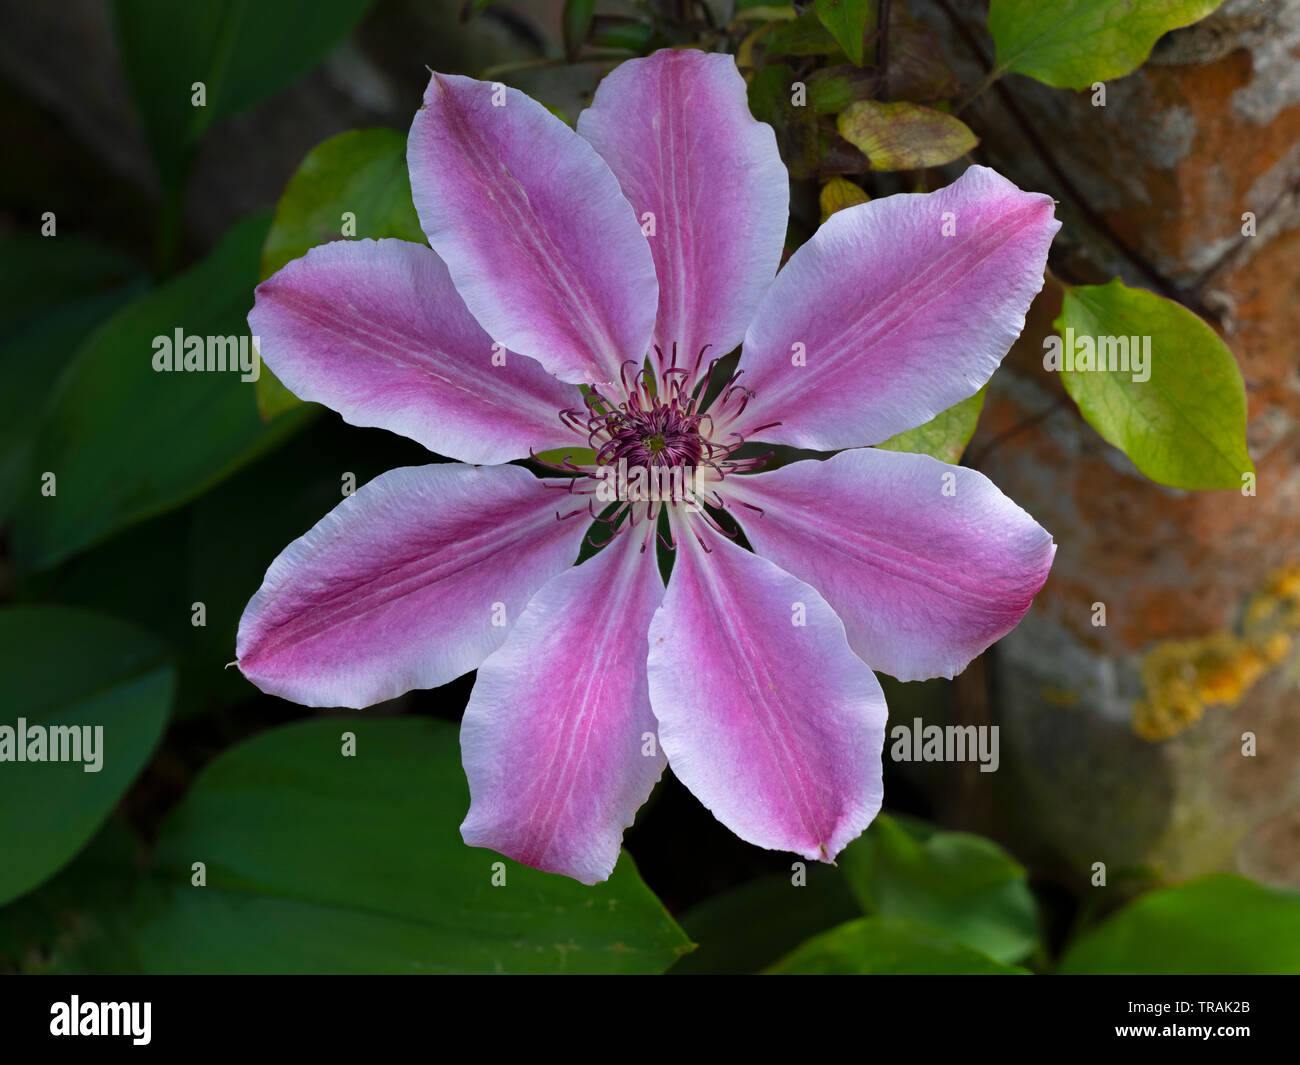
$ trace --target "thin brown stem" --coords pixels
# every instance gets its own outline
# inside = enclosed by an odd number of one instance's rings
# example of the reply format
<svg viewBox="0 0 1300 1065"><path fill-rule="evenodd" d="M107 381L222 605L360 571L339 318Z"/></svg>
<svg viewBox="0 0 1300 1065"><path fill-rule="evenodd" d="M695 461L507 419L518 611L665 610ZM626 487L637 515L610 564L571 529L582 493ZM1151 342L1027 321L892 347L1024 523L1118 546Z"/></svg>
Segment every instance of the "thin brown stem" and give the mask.
<svg viewBox="0 0 1300 1065"><path fill-rule="evenodd" d="M877 31L879 35L876 47L876 58L879 75L878 98L886 102L889 98L888 88L889 58L889 24L891 0L879 0L877 16Z"/></svg>
<svg viewBox="0 0 1300 1065"><path fill-rule="evenodd" d="M1044 421L1070 402L1068 395L1058 397L1049 407L1022 420L993 438L979 451L968 459L966 464L973 469L979 469L981 465L995 449L1008 440Z"/></svg>

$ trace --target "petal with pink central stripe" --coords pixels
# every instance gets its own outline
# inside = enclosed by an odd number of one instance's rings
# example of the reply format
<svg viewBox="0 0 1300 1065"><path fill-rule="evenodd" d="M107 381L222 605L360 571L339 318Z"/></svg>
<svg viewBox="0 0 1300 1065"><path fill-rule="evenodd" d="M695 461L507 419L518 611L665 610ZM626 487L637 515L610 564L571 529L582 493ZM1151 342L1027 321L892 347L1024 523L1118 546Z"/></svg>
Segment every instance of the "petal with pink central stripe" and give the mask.
<svg viewBox="0 0 1300 1065"><path fill-rule="evenodd" d="M675 530L679 545L668 590L650 628L649 687L662 745L674 773L712 813L738 836L761 847L792 851L811 859L828 861L863 831L878 812L882 796L882 751L887 713L883 693L872 671L850 650L841 621L817 591L770 562L701 527L709 552L680 523Z"/></svg>
<svg viewBox="0 0 1300 1065"><path fill-rule="evenodd" d="M532 359L497 349L465 307L439 258L423 245L392 239L334 242L314 248L258 286L255 305L248 318L262 358L284 384L302 399L320 402L340 413L349 424L380 427L405 435L437 453L469 462L495 464L573 441L558 419L559 411L583 406L580 391L557 380Z"/></svg>
<svg viewBox="0 0 1300 1065"><path fill-rule="evenodd" d="M641 552L641 539L625 532L598 555L552 579L536 593L503 645L480 666L461 730L463 759L471 794L471 808L461 830L466 844L491 848L527 865L592 884L608 878L617 862L622 836L661 775L665 761L658 744L646 681L647 630L664 591L653 551Z"/></svg>
<svg viewBox="0 0 1300 1065"><path fill-rule="evenodd" d="M644 227L654 226L649 240L660 286L656 339L666 353L677 343L680 363L687 365L706 344L714 357L725 354L739 344L763 292L777 272L788 220L789 183L771 127L751 117L744 82L731 55L687 49L667 49L621 64L599 84L592 106L580 115L576 127L610 165Z"/></svg>
<svg viewBox="0 0 1300 1065"><path fill-rule="evenodd" d="M764 441L829 451L877 443L925 422L979 390L985 384L1023 328L1027 310L1042 285L1048 247L1059 226L1050 196L1023 192L991 169L973 165L952 185L933 193L892 195L835 213L789 260L765 294L744 340L741 382L756 393L741 419L725 428L751 438L759 427L779 420L781 425L756 433Z"/></svg>
<svg viewBox="0 0 1300 1065"><path fill-rule="evenodd" d="M870 449L845 450L827 461L800 461L777 470L723 481L724 493L764 512L738 511L747 537L757 552L819 589L843 620L853 649L874 668L906 681L956 675L976 656L1018 624L1047 577L1056 548L1050 535L981 473L921 455Z"/></svg>
<svg viewBox="0 0 1300 1065"><path fill-rule="evenodd" d="M515 466L478 467L445 464L391 470L361 487L279 555L241 617L237 641L238 668L261 690L305 705L364 707L414 689L438 686L477 667L500 644L536 589L574 562L587 523L580 520L557 521L557 502L568 502L562 492Z"/></svg>
<svg viewBox="0 0 1300 1065"><path fill-rule="evenodd" d="M651 338L658 291L651 252L634 213L609 168L588 142L519 90L462 76L434 74L409 132L408 160L414 204L431 246L446 263L455 286L476 319L495 340L536 359L563 380L576 383L600 383L617 380L626 359L640 366Z"/></svg>

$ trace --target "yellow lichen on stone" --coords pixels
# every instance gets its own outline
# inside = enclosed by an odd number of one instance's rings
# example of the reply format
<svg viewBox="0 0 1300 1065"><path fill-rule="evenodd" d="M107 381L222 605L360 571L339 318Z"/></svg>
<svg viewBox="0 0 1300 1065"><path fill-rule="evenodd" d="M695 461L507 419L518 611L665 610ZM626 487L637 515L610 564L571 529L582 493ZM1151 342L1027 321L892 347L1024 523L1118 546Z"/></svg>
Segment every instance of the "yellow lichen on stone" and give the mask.
<svg viewBox="0 0 1300 1065"><path fill-rule="evenodd" d="M1234 707L1267 671L1289 658L1300 632L1300 564L1291 564L1276 573L1251 596L1244 613L1241 637L1225 630L1190 640L1171 640L1158 645L1144 656L1139 670L1146 695L1134 705L1133 728L1139 736L1152 742L1174 737L1198 722L1210 706Z"/></svg>

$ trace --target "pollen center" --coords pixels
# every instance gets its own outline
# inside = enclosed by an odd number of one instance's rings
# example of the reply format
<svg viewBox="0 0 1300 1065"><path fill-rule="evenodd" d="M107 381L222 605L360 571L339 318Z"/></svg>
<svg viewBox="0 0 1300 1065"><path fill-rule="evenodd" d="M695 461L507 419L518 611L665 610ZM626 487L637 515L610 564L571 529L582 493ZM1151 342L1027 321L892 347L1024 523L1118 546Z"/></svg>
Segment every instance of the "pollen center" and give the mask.
<svg viewBox="0 0 1300 1065"><path fill-rule="evenodd" d="M707 344L698 354L693 366L678 366L675 344L668 359L656 345L657 364L625 363L617 386L584 386L583 408L560 411L560 421L585 437L592 453L579 463L566 456L557 468L577 474L566 486L569 494L586 498L586 505L557 517L570 518L585 514L609 527L611 537L623 529L640 525L643 551L655 533L658 517L665 506L689 512L729 536L707 512L707 507L726 508L717 486L725 477L760 469L771 455L736 455L747 442L735 426L753 393L737 383L738 373L715 382L716 358L700 372ZM756 427L755 432L780 424L773 422Z"/></svg>
<svg viewBox="0 0 1300 1065"><path fill-rule="evenodd" d="M684 407L674 398L665 403L656 399L647 404L629 403L605 411L601 420L606 441L600 452L601 461L612 464L624 459L628 467L670 467L698 465L705 448L700 428L700 416L688 407Z"/></svg>

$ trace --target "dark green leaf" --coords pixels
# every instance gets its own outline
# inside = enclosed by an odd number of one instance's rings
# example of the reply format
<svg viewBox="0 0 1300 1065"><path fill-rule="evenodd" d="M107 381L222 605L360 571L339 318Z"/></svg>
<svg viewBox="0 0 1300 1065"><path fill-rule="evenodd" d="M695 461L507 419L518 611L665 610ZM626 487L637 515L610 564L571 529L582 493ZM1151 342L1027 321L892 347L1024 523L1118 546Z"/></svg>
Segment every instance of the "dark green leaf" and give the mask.
<svg viewBox="0 0 1300 1065"><path fill-rule="evenodd" d="M566 55L571 62L576 59L583 44L586 40L591 27L596 0L565 0L562 18L562 32Z"/></svg>
<svg viewBox="0 0 1300 1065"><path fill-rule="evenodd" d="M885 917L904 918L932 926L969 947L1004 963L1019 961L1032 951L1038 940L1037 906L1025 880L1025 870L991 841L967 833L931 832L919 840L891 817L879 815L869 830L843 852L839 860L846 878L866 912Z"/></svg>
<svg viewBox="0 0 1300 1065"><path fill-rule="evenodd" d="M360 486L387 469L430 461L426 451L396 434L347 427L336 419L318 419L306 433L243 469L186 506L127 529L52 570L29 576L17 584L14 597L22 603L56 598L60 603L110 613L148 629L171 648L178 668L178 689L173 716L181 718L247 700L256 691L237 669L224 668L234 657L238 620L273 559L289 543L310 528L343 499L343 474L350 474ZM196 602L203 607L202 626L193 625Z"/></svg>
<svg viewBox="0 0 1300 1065"><path fill-rule="evenodd" d="M124 937L106 929L103 915L115 915L127 904L141 877L135 865L141 845L121 818L111 816L94 838L61 871L33 891L0 908L0 973L63 971L89 972L132 967L128 948L125 960L119 952L101 956L100 949L107 943L129 947Z"/></svg>
<svg viewBox="0 0 1300 1065"><path fill-rule="evenodd" d="M1024 974L1025 970L999 963L928 926L899 918L867 917L850 921L809 940L765 972L776 975L825 975Z"/></svg>
<svg viewBox="0 0 1300 1065"><path fill-rule="evenodd" d="M185 0L113 0L117 33L127 77L149 133L165 182L172 185L182 176L187 155L215 121L238 113L285 88L311 69L358 24L374 0ZM196 82L204 84L205 106L194 106Z"/></svg>
<svg viewBox="0 0 1300 1065"><path fill-rule="evenodd" d="M759 69L748 85L748 100L751 111L756 118L773 126L781 155L793 178L800 179L809 177L818 170L820 151L815 111L809 106L795 106L793 99L796 78L793 69L785 64L771 64Z"/></svg>
<svg viewBox="0 0 1300 1065"><path fill-rule="evenodd" d="M69 861L97 830L151 754L163 731L174 689L174 674L162 644L130 625L95 614L59 607L12 607L0 611L0 648L5 696L0 718L0 834L5 858L0 864L0 904L31 890ZM56 736L64 760L52 761ZM29 760L37 754L36 736L42 760Z"/></svg>
<svg viewBox="0 0 1300 1065"><path fill-rule="evenodd" d="M685 957L673 968L673 974L751 974L773 963L814 934L860 915L860 908L837 868L806 862L806 884L797 887L787 875L762 877L713 898L692 909L681 920L688 935L700 946Z"/></svg>
<svg viewBox="0 0 1300 1065"><path fill-rule="evenodd" d="M766 59L770 60L787 56L826 55L835 55L843 53L840 44L822 23L814 12L810 11L792 20L775 23L761 41Z"/></svg>
<svg viewBox="0 0 1300 1065"><path fill-rule="evenodd" d="M1300 974L1300 898L1293 892L1276 891L1235 875L1214 875L1143 895L1076 941L1061 962L1060 972L1071 974Z"/></svg>
<svg viewBox="0 0 1300 1065"><path fill-rule="evenodd" d="M815 70L807 79L808 102L818 114L835 114L856 100L869 98L876 91L878 80L874 72L861 70L848 64Z"/></svg>
<svg viewBox="0 0 1300 1065"><path fill-rule="evenodd" d="M911 16L906 3L893 3L890 8L888 55L889 93L891 98L920 102L957 97L960 91L958 80L949 67L938 35L930 26Z"/></svg>
<svg viewBox="0 0 1300 1065"><path fill-rule="evenodd" d="M603 17L598 15L594 18L588 40L595 46L608 49L622 49L638 55L645 55L654 38L654 27L649 23L615 16Z"/></svg>
<svg viewBox="0 0 1300 1065"><path fill-rule="evenodd" d="M139 269L131 259L112 248L71 237L48 237L9 235L0 240L0 332L6 335L66 305L116 289L139 274Z"/></svg>
<svg viewBox="0 0 1300 1065"><path fill-rule="evenodd" d="M10 517L28 475L32 446L48 398L63 370L88 334L122 304L145 288L146 280L130 260L113 250L71 238L10 238L0 241L0 377L7 385L0 393L0 522Z"/></svg>
<svg viewBox="0 0 1300 1065"><path fill-rule="evenodd" d="M164 827L155 851L156 870L167 886L142 906L134 939L141 965L148 972L645 973L664 971L690 946L684 935L639 877L626 853L612 879L593 888L526 868L486 850L465 847L457 830L468 805L455 725L428 719L330 716L269 731L221 755L208 766ZM205 862L207 887L192 886L192 862ZM355 757L341 755L343 731L356 735ZM493 886L494 866L505 872L505 886Z"/></svg>
<svg viewBox="0 0 1300 1065"><path fill-rule="evenodd" d="M27 570L47 567L127 526L189 500L296 429L303 419L288 416L268 428L257 415L252 386L237 371L156 372L154 363L159 337L174 341L176 329L186 337L247 337L245 318L256 282L258 257L269 219L259 214L234 227L207 259L167 284L136 299L103 324L78 352L52 401L33 451L30 479L19 502L15 522L15 552ZM46 472L55 475L53 496L41 494Z"/></svg>

